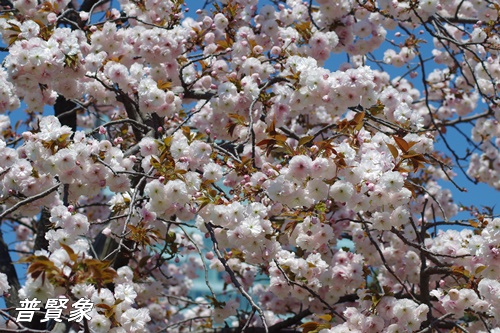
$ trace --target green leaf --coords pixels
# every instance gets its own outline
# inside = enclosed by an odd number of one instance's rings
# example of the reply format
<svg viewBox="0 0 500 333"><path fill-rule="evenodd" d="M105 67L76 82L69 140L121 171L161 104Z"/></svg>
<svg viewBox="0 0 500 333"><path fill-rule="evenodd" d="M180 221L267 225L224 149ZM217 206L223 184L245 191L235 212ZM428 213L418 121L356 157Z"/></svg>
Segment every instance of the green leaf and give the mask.
<svg viewBox="0 0 500 333"><path fill-rule="evenodd" d="M300 146L304 145L312 140L313 140L314 137L309 135L308 136L304 136L299 139L298 145Z"/></svg>
<svg viewBox="0 0 500 333"><path fill-rule="evenodd" d="M480 265L482 266L477 267L475 271L474 275L478 275L479 274L487 268L488 267L484 265Z"/></svg>

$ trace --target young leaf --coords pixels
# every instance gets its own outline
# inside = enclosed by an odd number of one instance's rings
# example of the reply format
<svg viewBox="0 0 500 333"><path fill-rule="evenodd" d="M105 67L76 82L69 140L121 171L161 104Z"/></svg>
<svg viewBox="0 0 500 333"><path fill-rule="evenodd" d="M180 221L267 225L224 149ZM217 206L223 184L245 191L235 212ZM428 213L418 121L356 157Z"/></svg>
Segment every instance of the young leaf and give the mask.
<svg viewBox="0 0 500 333"><path fill-rule="evenodd" d="M398 150L394 145L386 143L386 144L389 149L391 153L395 160L399 156L399 152Z"/></svg>
<svg viewBox="0 0 500 333"><path fill-rule="evenodd" d="M305 136L304 136L299 139L298 145L300 146L304 145L312 140L313 140L314 137L309 135Z"/></svg>
<svg viewBox="0 0 500 333"><path fill-rule="evenodd" d="M399 136L395 136L393 137L396 143L399 147L404 153L408 152L408 151L410 148L409 144L402 138L398 137Z"/></svg>
<svg viewBox="0 0 500 333"><path fill-rule="evenodd" d="M318 328L319 324L319 323L312 321L313 322L308 322L303 324L300 326L302 329L302 333L307 333L313 331L314 331Z"/></svg>

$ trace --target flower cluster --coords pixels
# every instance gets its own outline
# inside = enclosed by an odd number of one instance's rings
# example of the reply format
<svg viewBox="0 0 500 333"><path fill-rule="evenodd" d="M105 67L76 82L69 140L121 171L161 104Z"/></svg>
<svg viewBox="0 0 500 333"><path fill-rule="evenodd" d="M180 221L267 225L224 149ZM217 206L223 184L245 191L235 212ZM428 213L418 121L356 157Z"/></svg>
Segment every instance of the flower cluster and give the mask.
<svg viewBox="0 0 500 333"><path fill-rule="evenodd" d="M15 245L0 239L0 252L16 249L28 267L27 279L17 290L13 263L5 263L10 270L0 273L0 292L9 304L15 299L86 298L96 304L85 327L75 323L71 331L113 332L188 331L222 327L297 326L304 319L304 331L326 333L447 331L451 326L473 332L496 332L500 326L499 238L500 222L492 209L456 205L450 187L462 187L454 177L459 171L471 179L500 189L500 141L498 9L491 2L466 0L376 1L331 0L268 2L253 0L211 1L194 13L181 0L123 1L100 16L101 7L58 1L16 1L1 12L0 31L7 53L0 72L0 235L15 232ZM48 325L35 323L28 328L20 324L13 329L48 330ZM460 147L449 131L462 136L468 147ZM473 214L469 219L455 217L466 210ZM28 118L15 124L24 107ZM54 105L55 115L47 116L46 106Z"/></svg>

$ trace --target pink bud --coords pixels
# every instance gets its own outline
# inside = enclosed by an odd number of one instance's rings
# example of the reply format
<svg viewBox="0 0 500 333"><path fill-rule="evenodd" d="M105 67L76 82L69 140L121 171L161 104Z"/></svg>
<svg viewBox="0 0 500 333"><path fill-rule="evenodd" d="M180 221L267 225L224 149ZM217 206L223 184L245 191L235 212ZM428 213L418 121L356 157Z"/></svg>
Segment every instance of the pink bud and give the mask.
<svg viewBox="0 0 500 333"><path fill-rule="evenodd" d="M281 48L277 46L273 46L270 52L271 52L271 55L276 56L280 55L282 50L281 49Z"/></svg>
<svg viewBox="0 0 500 333"><path fill-rule="evenodd" d="M57 22L57 15L54 13L52 12L47 15L47 19L50 24L53 24Z"/></svg>
<svg viewBox="0 0 500 333"><path fill-rule="evenodd" d="M263 47L259 45L257 45L253 48L253 52L256 54L261 54L263 51Z"/></svg>

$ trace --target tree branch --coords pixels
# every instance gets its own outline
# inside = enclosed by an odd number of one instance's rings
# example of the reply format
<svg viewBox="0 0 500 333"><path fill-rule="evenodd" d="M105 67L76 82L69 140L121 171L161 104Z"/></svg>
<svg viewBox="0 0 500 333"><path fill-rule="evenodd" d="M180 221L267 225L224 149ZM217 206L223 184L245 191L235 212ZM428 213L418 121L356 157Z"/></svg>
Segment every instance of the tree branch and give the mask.
<svg viewBox="0 0 500 333"><path fill-rule="evenodd" d="M250 304L253 310L257 310L262 321L266 333L270 333L267 325L265 316L263 310L255 303L250 295L244 290L242 286L237 279L234 273L227 263L226 259L224 257L219 250L218 246L218 242L215 236L214 230L210 224L205 223L205 227L206 227L210 235L211 239L213 243L213 249L222 265L224 266L225 270L229 275L233 284L238 290L241 294Z"/></svg>

